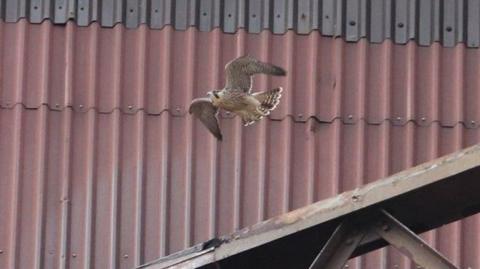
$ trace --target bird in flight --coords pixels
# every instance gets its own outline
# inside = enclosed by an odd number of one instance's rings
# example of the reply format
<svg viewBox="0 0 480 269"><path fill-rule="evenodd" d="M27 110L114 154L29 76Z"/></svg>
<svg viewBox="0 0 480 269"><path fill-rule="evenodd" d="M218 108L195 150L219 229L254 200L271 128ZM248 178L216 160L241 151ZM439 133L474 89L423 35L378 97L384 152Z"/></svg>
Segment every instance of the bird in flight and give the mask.
<svg viewBox="0 0 480 269"><path fill-rule="evenodd" d="M226 64L225 68L226 76L226 83L223 89L209 91L206 97L194 99L190 104L189 113L195 115L209 130L218 140L222 140L222 135L218 123L217 115L220 108L234 113L241 117L244 126L250 125L268 115L278 104L280 100L282 91L281 87L269 90L252 93L252 76L259 73L278 76L286 76L286 71L280 67L268 63L262 62L250 56L243 56L233 60Z"/></svg>

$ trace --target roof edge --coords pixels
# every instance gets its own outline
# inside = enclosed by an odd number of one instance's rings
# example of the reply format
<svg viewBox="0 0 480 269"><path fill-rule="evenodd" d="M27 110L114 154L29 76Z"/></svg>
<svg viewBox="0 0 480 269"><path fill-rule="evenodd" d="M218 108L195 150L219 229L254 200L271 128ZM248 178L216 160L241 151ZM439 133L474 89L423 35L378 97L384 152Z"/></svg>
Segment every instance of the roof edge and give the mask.
<svg viewBox="0 0 480 269"><path fill-rule="evenodd" d="M174 254L176 258L175 263L152 263L148 266L140 267L151 269L176 268L194 268L183 266L195 264L195 268L214 262L222 260L229 257L310 228L318 225L375 205L437 183L441 183L445 179L459 175L467 171L480 168L480 144L403 171L383 179L362 186L354 190L345 192L336 196L267 220L246 228L220 239L223 243L208 249L202 249L202 254L184 256L181 252Z"/></svg>
<svg viewBox="0 0 480 269"><path fill-rule="evenodd" d="M169 24L179 32L193 26L202 31L210 31L220 27L224 33L234 33L240 29L244 29L249 33L259 33L264 30L269 30L276 34L284 34L292 29L299 34L308 34L316 30L325 36L342 37L347 41L356 42L362 38L366 38L373 43L380 43L389 38L396 44L405 44L410 40L415 40L419 45L428 46L435 42L439 42L446 47L452 47L459 43L464 43L467 47L478 48L480 44L480 2L474 0L464 1L447 1L443 2L414 0L402 1L337 1L319 0L249 1L241 0L227 1L217 0L197 1L193 0L177 1L172 0L162 1L149 0L135 1L88 1L80 3L74 0L32 1L22 0L16 1L0 0L0 17L7 22L16 22L22 18L27 18L30 23L40 23L45 20L49 20L56 24L63 24L72 19L78 26L87 26L96 21L103 27L112 27L118 24L123 24L128 28L136 28L145 23L152 29L161 29Z"/></svg>

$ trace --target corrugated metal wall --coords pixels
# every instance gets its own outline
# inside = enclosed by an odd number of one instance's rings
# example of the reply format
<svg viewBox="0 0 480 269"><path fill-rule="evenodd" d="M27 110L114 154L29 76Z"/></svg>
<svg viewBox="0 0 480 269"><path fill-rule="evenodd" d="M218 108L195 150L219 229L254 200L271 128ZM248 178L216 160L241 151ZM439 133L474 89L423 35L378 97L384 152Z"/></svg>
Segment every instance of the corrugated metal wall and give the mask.
<svg viewBox="0 0 480 269"><path fill-rule="evenodd" d="M434 158L480 142L480 51L460 44L451 49L439 46L420 47L414 43L395 45L389 41L373 45L363 40L355 44L322 36L317 32L302 36L289 31L283 36L266 31L253 35L240 30L234 35L222 33L220 29L202 33L193 27L183 31L175 31L170 27L151 31L144 25L129 31L120 24L111 29L94 24L81 28L70 22L63 26L54 26L49 21L34 25L21 20L17 23L0 23L0 268L128 268L211 238L330 196ZM247 128L242 127L239 119L224 114L221 121L225 141L218 143L201 124L186 113L190 100L224 84L223 67L228 60L245 53L282 66L290 72L286 78L257 77L253 86L263 89L281 85L286 89L282 102L271 118ZM462 268L480 268L480 218L476 216L427 234L425 238ZM382 250L348 263L350 268L414 268L408 259L391 250Z"/></svg>
<svg viewBox="0 0 480 269"><path fill-rule="evenodd" d="M193 25L202 31L209 31L220 27L224 32L233 33L240 29L245 29L250 33L258 33L267 29L277 34L283 34L290 30L304 35L317 30L326 36L342 36L348 41L357 41L365 36L371 42L380 43L389 38L398 44L405 44L412 38L422 45L430 45L434 42L440 42L445 46L452 47L461 42L465 43L468 47L480 47L480 4L478 0L122 0L9 0L0 0L0 17L9 22L16 22L22 18L27 18L32 23L40 23L47 19L58 24L64 24L69 20L74 20L79 26L86 26L95 21L105 27L111 27L118 23L124 24L128 28L135 28L146 23L151 29L160 29L168 25L177 30L186 30Z"/></svg>

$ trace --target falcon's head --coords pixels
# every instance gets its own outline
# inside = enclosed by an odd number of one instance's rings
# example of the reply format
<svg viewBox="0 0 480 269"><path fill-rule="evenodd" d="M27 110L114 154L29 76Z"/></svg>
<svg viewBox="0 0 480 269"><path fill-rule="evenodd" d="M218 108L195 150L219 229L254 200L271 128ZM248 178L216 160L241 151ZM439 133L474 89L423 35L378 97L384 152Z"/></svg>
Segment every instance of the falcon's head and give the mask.
<svg viewBox="0 0 480 269"><path fill-rule="evenodd" d="M220 99L220 91L218 90L214 90L207 92L207 94L210 98L219 99Z"/></svg>
<svg viewBox="0 0 480 269"><path fill-rule="evenodd" d="M207 96L213 100L211 101L217 100L221 98L221 91L219 90L213 90L208 92L207 91Z"/></svg>

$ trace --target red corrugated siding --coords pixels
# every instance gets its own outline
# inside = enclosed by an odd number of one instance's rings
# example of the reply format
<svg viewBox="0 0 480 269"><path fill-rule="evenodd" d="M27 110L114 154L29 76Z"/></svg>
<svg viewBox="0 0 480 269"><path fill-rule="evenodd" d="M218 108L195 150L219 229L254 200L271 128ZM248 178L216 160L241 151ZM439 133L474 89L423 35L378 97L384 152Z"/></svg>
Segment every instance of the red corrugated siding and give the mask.
<svg viewBox="0 0 480 269"><path fill-rule="evenodd" d="M171 29L149 30L143 26L135 30L125 30L120 24L112 29L100 28L97 24L78 29L72 22L64 26L52 26L48 21L36 26L22 21L12 24L0 24L0 268L128 268L205 240L330 196L456 150L480 142L480 75L480 55L477 49L465 49L462 44L454 48L419 47L412 43L406 45L355 43L320 36L315 32L304 37L290 32L282 36L263 32L256 36L240 31L234 35L212 32L198 32L193 28L181 33ZM285 67L290 73L286 78L257 76L254 87L261 89L282 85L286 92L281 104L270 119L250 127L242 127L239 120L226 115L220 120L225 140L219 144L201 124L186 113L190 100L205 93L208 89L221 87L224 79L223 66L229 60L245 52ZM463 268L480 268L480 230L479 217L473 217L426 234L426 239ZM350 262L350 268L410 268L410 261L393 251L382 250Z"/></svg>

